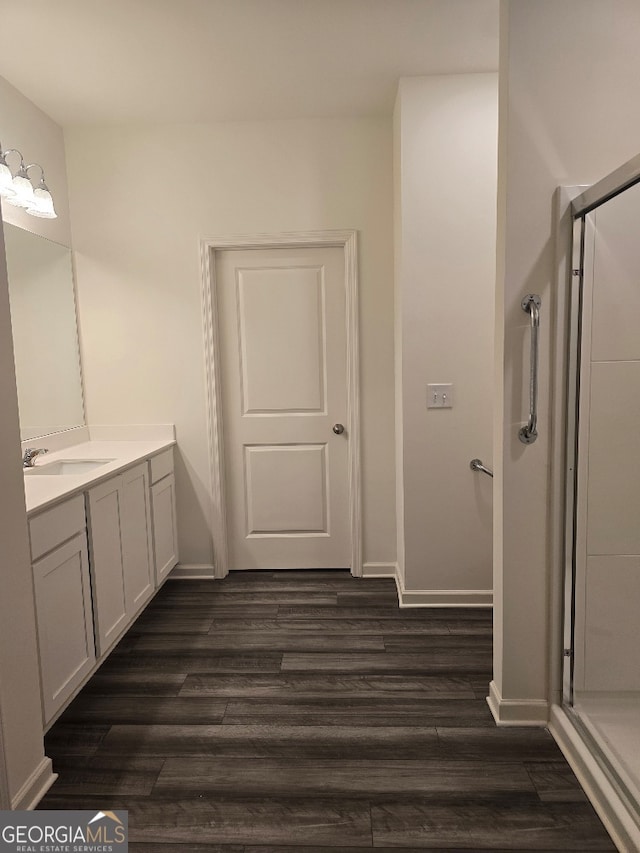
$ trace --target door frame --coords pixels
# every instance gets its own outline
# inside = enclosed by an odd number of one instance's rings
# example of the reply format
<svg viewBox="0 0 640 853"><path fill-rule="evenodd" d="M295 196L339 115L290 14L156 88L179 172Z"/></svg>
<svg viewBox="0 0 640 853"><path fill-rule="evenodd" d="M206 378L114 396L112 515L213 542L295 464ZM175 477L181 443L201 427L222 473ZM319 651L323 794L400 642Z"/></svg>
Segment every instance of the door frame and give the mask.
<svg viewBox="0 0 640 853"><path fill-rule="evenodd" d="M351 550L351 575L362 577L361 439L360 416L359 322L357 250L357 232L353 230L319 230L311 231L206 237L200 239L201 285L205 370L205 390L211 502L211 525L214 568L214 578L224 578L228 573L228 535L226 505L225 463L222 418L218 284L215 271L215 253L228 249L339 248L343 250L345 266L345 287L346 357L347 369L346 380L347 402L346 424L349 436L348 453L348 492Z"/></svg>

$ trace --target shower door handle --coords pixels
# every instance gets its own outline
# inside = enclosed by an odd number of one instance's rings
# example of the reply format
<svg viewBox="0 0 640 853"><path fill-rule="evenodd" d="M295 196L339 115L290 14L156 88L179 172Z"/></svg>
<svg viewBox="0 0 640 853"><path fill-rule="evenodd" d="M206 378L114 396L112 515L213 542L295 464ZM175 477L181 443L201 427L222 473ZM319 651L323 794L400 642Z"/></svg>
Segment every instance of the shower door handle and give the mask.
<svg viewBox="0 0 640 853"><path fill-rule="evenodd" d="M530 411L527 425L519 429L519 440L525 444L531 444L535 442L538 436L537 427L538 409L538 374L539 346L538 339L539 333L541 300L539 296L534 294L529 294L523 298L521 305L523 310L530 315L531 335L530 364Z"/></svg>

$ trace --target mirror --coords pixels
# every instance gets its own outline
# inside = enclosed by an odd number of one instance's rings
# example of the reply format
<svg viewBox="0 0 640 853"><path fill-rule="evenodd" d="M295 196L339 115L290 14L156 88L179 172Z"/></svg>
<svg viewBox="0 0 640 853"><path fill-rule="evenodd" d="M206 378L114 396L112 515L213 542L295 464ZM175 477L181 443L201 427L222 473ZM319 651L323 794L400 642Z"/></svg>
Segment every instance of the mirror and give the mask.
<svg viewBox="0 0 640 853"><path fill-rule="evenodd" d="M71 251L66 247L7 223L3 223L6 253L20 421L21 441L69 429L84 424L84 411Z"/></svg>

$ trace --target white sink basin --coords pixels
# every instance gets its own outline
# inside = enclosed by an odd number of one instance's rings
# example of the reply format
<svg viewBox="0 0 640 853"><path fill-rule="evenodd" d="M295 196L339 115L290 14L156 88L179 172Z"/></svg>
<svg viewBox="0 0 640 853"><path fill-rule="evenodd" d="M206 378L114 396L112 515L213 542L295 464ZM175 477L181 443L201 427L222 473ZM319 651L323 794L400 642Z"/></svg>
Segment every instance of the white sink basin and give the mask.
<svg viewBox="0 0 640 853"><path fill-rule="evenodd" d="M115 460L112 459L96 459L74 460L70 459L68 460L61 460L26 468L24 470L25 475L31 476L36 475L82 475L90 472Z"/></svg>

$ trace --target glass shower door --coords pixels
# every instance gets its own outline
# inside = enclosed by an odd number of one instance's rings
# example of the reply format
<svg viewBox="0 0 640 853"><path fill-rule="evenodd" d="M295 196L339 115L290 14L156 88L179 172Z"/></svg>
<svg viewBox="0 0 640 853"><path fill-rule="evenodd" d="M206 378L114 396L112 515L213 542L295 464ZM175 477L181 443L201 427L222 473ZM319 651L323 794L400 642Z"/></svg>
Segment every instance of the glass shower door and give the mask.
<svg viewBox="0 0 640 853"><path fill-rule="evenodd" d="M574 232L574 260L570 381L571 388L568 424L567 557L565 632L564 700L581 732L625 798L632 803L640 800L640 183L636 183L577 217Z"/></svg>

